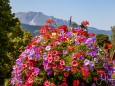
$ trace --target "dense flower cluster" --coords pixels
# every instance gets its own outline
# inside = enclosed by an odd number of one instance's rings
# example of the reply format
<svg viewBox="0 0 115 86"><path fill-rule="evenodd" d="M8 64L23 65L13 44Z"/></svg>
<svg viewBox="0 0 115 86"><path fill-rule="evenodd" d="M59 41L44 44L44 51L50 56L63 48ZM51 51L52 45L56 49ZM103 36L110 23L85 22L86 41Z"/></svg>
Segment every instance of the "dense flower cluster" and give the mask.
<svg viewBox="0 0 115 86"><path fill-rule="evenodd" d="M100 51L101 49L96 45L96 41L95 34L93 33L88 33L87 28L82 26L84 25L85 26L89 24L89 22L87 21L83 21L81 26L75 27L77 28L68 27L65 25L60 26L55 28L50 27L49 25L55 21L52 20L48 20L46 25L42 26L40 29L40 34L42 35L37 36L32 39L31 43L29 43L25 49L16 61L14 66L13 67L11 83L12 85L21 86L87 86L85 85L91 86L89 85L95 86L97 81L111 79L111 77L113 70L112 65L107 63L106 57L106 53L103 58L100 58Z"/></svg>

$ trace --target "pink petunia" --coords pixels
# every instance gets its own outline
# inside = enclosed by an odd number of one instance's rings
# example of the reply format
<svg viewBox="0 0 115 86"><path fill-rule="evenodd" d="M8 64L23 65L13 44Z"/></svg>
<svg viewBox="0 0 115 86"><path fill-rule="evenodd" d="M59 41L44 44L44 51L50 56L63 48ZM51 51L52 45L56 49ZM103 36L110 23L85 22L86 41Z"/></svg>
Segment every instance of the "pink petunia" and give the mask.
<svg viewBox="0 0 115 86"><path fill-rule="evenodd" d="M78 62L74 60L72 62L72 66L77 66L78 64Z"/></svg>
<svg viewBox="0 0 115 86"><path fill-rule="evenodd" d="M64 72L64 76L67 77L68 77L69 73L68 72Z"/></svg>
<svg viewBox="0 0 115 86"><path fill-rule="evenodd" d="M51 65L49 64L48 63L45 69L47 70L51 68Z"/></svg>
<svg viewBox="0 0 115 86"><path fill-rule="evenodd" d="M68 86L67 83L66 84L65 82L60 85L61 86Z"/></svg>
<svg viewBox="0 0 115 86"><path fill-rule="evenodd" d="M48 54L47 58L48 57L52 57L52 54Z"/></svg>
<svg viewBox="0 0 115 86"><path fill-rule="evenodd" d="M54 56L54 60L59 60L61 58L58 56Z"/></svg>
<svg viewBox="0 0 115 86"><path fill-rule="evenodd" d="M46 80L43 85L44 86L50 86L51 83L47 80Z"/></svg>
<svg viewBox="0 0 115 86"><path fill-rule="evenodd" d="M54 63L53 66L54 69L57 68L57 63Z"/></svg>
<svg viewBox="0 0 115 86"><path fill-rule="evenodd" d="M65 60L60 60L60 65L65 65Z"/></svg>
<svg viewBox="0 0 115 86"><path fill-rule="evenodd" d="M52 82L50 86L57 86L54 84Z"/></svg>
<svg viewBox="0 0 115 86"><path fill-rule="evenodd" d="M64 68L63 65L59 65L58 68L61 70Z"/></svg>
<svg viewBox="0 0 115 86"><path fill-rule="evenodd" d="M57 55L58 53L57 49L56 51L55 49L53 52L54 55Z"/></svg>
<svg viewBox="0 0 115 86"><path fill-rule="evenodd" d="M30 84L33 83L33 76L30 75L26 82Z"/></svg>
<svg viewBox="0 0 115 86"><path fill-rule="evenodd" d="M48 63L51 63L53 60L53 58L51 57L46 58L48 59Z"/></svg>

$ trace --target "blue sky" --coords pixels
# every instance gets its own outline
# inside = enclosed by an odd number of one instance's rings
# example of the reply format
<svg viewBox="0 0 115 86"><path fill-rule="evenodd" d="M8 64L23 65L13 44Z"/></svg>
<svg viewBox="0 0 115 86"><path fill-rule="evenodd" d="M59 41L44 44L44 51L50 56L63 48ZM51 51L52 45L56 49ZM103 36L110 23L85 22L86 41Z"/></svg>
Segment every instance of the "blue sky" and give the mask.
<svg viewBox="0 0 115 86"><path fill-rule="evenodd" d="M115 0L10 0L11 3L10 3L12 7L12 12L16 13L17 12L27 12L29 11L42 12L47 15L66 20L69 20L69 17L72 16L72 20L79 24L80 24L80 22L84 20L88 20L90 22L90 26L95 27L99 29L111 30L110 29L110 27L114 25L115 25Z"/></svg>

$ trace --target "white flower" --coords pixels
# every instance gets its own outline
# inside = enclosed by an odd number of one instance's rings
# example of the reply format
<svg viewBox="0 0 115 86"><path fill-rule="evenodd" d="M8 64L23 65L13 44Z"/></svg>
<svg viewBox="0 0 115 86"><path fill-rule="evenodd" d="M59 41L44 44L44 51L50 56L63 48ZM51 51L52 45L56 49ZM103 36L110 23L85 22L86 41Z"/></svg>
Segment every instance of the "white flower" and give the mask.
<svg viewBox="0 0 115 86"><path fill-rule="evenodd" d="M87 59L84 60L84 64L85 66L89 65L90 61Z"/></svg>
<svg viewBox="0 0 115 86"><path fill-rule="evenodd" d="M51 46L46 46L46 50L49 51L51 48Z"/></svg>

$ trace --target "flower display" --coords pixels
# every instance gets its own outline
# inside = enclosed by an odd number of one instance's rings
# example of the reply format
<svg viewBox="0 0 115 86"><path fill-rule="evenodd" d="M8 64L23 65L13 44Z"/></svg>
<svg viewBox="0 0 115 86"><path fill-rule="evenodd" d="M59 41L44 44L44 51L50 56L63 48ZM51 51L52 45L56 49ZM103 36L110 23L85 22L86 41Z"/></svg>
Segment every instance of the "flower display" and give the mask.
<svg viewBox="0 0 115 86"><path fill-rule="evenodd" d="M112 77L113 69L112 64L108 63L106 59L107 54L103 55L103 58L100 58L100 55L99 48L96 44L96 40L95 35L94 33L88 33L86 26L86 25L90 25L88 21L83 21L81 26L79 26L75 28L69 27L65 25L60 26L55 28L50 26L50 24L54 22L53 20L47 20L45 25L40 27L40 35L35 37L31 40L31 43L29 43L16 61L14 66L13 67L12 75L11 84L17 86L92 86L90 85L95 86L100 82L103 80L103 81L108 82Z"/></svg>

